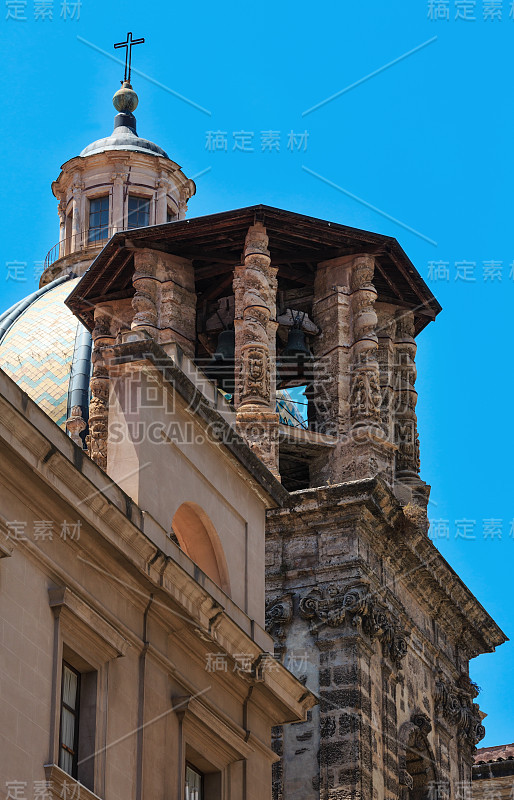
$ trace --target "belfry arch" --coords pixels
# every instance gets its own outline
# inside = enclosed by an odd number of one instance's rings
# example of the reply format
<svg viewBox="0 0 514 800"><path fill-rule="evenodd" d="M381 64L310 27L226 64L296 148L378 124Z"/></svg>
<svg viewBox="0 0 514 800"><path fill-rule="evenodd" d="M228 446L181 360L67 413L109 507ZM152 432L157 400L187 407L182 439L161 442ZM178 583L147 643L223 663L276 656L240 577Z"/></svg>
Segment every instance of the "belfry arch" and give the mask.
<svg viewBox="0 0 514 800"><path fill-rule="evenodd" d="M198 566L209 577L228 595L231 596L229 575L226 560L218 534L210 518L198 504L191 502L185 502L176 511L172 521L172 530L176 537L181 548Z"/></svg>

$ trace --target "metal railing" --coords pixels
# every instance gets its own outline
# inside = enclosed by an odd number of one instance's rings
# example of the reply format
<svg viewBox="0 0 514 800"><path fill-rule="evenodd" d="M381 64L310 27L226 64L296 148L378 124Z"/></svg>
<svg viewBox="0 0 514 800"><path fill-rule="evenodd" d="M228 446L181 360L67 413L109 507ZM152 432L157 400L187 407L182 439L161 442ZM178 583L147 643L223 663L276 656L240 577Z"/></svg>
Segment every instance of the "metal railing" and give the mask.
<svg viewBox="0 0 514 800"><path fill-rule="evenodd" d="M78 233L73 234L55 244L48 252L45 258L44 265L44 269L48 268L58 259L78 251L97 248L103 246L119 228L115 228L108 226L100 226L93 228L89 228Z"/></svg>

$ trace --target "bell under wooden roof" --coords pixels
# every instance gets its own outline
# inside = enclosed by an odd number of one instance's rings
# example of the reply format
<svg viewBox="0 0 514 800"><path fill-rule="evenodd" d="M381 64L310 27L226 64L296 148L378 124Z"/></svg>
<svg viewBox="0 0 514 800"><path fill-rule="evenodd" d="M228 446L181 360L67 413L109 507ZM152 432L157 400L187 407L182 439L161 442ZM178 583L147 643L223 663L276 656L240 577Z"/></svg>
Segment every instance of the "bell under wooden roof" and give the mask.
<svg viewBox="0 0 514 800"><path fill-rule="evenodd" d="M193 262L198 302L211 301L232 293L233 268L240 263L248 227L258 221L266 227L272 264L278 268L279 290L300 289L303 296L312 288L318 263L338 257L363 253L375 256L376 269L373 281L380 302L388 302L414 310L416 334L442 310L440 305L395 238L370 232L264 205L257 205L230 211L153 226L124 231L114 235L97 257L67 300L67 304L88 328L92 330L94 306L98 303L133 296L132 280L134 248L146 248L159 250L189 259Z"/></svg>

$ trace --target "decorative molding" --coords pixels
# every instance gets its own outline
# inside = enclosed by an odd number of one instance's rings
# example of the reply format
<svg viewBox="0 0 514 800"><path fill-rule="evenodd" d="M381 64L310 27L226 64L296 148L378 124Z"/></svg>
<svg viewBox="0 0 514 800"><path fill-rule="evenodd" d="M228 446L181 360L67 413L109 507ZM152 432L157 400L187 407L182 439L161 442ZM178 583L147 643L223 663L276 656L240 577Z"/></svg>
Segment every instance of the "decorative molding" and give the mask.
<svg viewBox="0 0 514 800"><path fill-rule="evenodd" d="M48 788L49 796L58 800L67 797L73 798L73 800L101 800L101 798L55 764L44 764L44 768L46 780L48 784Z"/></svg>
<svg viewBox="0 0 514 800"><path fill-rule="evenodd" d="M314 632L324 625L334 628L349 624L371 639L376 638L381 642L383 655L389 658L396 667L400 668L403 659L407 652L408 633L402 629L392 611L376 601L369 585L362 583L342 589L331 583L322 593L319 589L312 589L300 602L300 614L303 618L311 620L311 628Z"/></svg>
<svg viewBox="0 0 514 800"><path fill-rule="evenodd" d="M480 712L479 705L473 702L479 691L475 684L466 675L462 675L457 683L453 684L439 671L435 685L435 711L452 726L456 729L459 737L474 749L485 735L485 729L482 723L482 716Z"/></svg>
<svg viewBox="0 0 514 800"><path fill-rule="evenodd" d="M200 698L194 696L178 696L172 697L172 710L183 720L185 739L198 748L198 743L204 743L201 752L207 757L226 766L230 763L249 757L254 750L245 739L245 732L242 728L238 729L224 717L210 709L202 703ZM274 754L270 756L274 759Z"/></svg>
<svg viewBox="0 0 514 800"><path fill-rule="evenodd" d="M85 657L93 658L100 663L125 655L130 643L110 622L68 587L61 587L48 589L50 606L63 628L63 638L73 649L77 647Z"/></svg>
<svg viewBox="0 0 514 800"><path fill-rule="evenodd" d="M412 722L424 735L428 735L432 729L432 724L428 715L422 712L418 712L412 715Z"/></svg>

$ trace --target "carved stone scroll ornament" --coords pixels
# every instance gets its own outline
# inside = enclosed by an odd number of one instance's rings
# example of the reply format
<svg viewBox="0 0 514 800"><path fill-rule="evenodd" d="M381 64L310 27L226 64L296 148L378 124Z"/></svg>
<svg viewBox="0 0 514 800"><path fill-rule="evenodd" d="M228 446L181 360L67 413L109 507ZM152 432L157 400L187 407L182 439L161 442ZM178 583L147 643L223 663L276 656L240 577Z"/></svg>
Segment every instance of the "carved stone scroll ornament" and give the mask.
<svg viewBox="0 0 514 800"><path fill-rule="evenodd" d="M376 601L367 584L360 584L340 590L336 585L332 584L322 592L315 588L300 601L300 614L303 618L311 620L311 630L316 631L324 625L335 628L348 624L360 631L371 639L375 638L381 642L383 655L388 658L398 669L407 651L407 643L408 633L401 629L396 618L390 610Z"/></svg>
<svg viewBox="0 0 514 800"><path fill-rule="evenodd" d="M287 630L293 618L293 605L291 595L285 595L269 602L266 607L265 624L266 630L274 640L276 650L281 656L285 650L285 642L287 634Z"/></svg>
<svg viewBox="0 0 514 800"><path fill-rule="evenodd" d="M478 689L466 676L462 676L458 684L453 684L439 671L436 681L435 706L437 713L443 717L451 726L455 727L460 738L474 749L485 735L485 729L483 725L479 707L473 700L478 695Z"/></svg>

